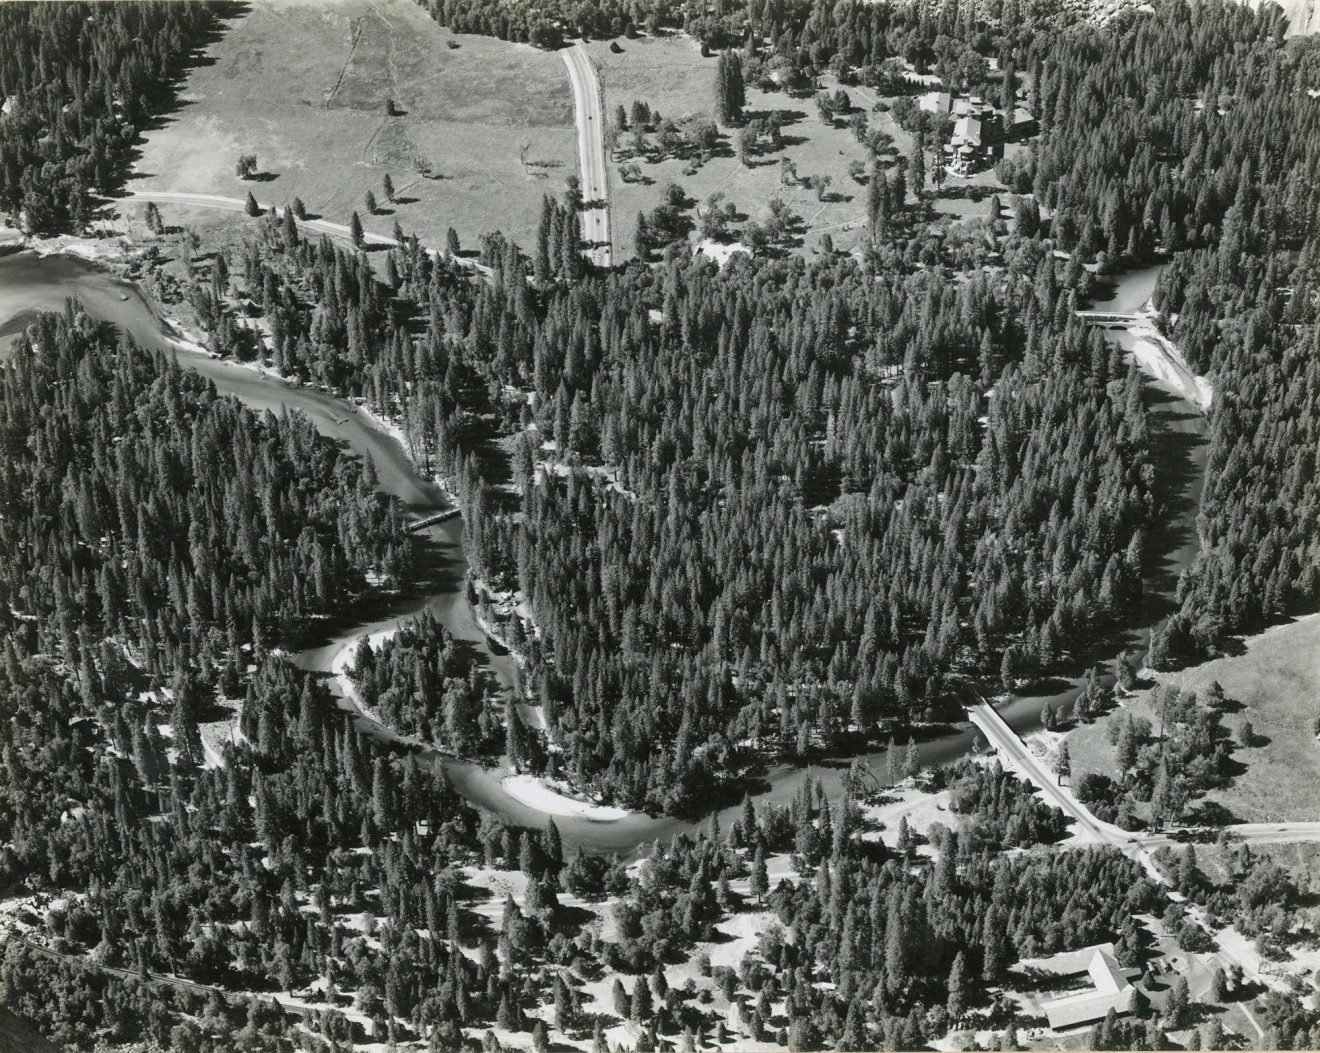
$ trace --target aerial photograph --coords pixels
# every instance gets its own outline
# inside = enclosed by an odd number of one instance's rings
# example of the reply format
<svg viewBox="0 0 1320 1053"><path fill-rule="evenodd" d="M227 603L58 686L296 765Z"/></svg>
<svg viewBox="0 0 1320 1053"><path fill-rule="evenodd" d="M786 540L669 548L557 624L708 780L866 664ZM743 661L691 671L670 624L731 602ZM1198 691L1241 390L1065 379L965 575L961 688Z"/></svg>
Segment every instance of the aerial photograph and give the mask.
<svg viewBox="0 0 1320 1053"><path fill-rule="evenodd" d="M1320 0L526 0L0 0L0 1053L694 1053L699 1052L1320 1049Z"/></svg>

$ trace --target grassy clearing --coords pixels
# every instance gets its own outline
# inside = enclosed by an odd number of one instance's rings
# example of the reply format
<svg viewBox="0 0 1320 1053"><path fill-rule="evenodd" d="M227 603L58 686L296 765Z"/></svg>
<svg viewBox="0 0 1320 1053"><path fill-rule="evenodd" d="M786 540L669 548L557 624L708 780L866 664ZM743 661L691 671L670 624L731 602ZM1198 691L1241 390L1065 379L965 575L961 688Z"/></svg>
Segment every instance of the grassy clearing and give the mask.
<svg viewBox="0 0 1320 1053"><path fill-rule="evenodd" d="M1314 721L1320 714L1320 616L1311 616L1272 629L1246 642L1245 653L1211 661L1181 674L1181 682L1186 689L1202 691L1217 679L1231 702L1237 703L1223 720L1236 739L1244 720L1253 723L1254 745L1235 751L1234 757L1248 768L1226 788L1209 795L1245 821L1313 820L1320 812L1320 745L1314 735Z"/></svg>
<svg viewBox="0 0 1320 1053"><path fill-rule="evenodd" d="M620 162L611 160L611 192L616 260L632 257L636 214L659 205L662 189L671 182L679 184L691 199L701 202L718 189L746 217L761 221L769 215L769 200L779 196L807 226L803 247L814 250L821 234L829 231L837 249L849 249L856 243L865 215L865 188L848 174L849 161L865 161L865 151L847 128L827 126L818 115L814 101L780 92L768 93L748 85L746 113L750 118L776 110L784 112L785 149L758 157L750 169L737 158L735 141L726 128L725 156L717 156L685 176L689 161L674 159L640 165L645 182L625 183L619 173ZM622 52L615 55L604 42L587 45L599 71L605 102L605 119L610 120L618 104L628 108L640 98L664 117L677 120L687 115L712 117L716 58L702 58L697 42L680 36L619 41ZM820 201L815 190L799 185L781 186L780 159L786 157L796 164L799 177L830 176L828 200ZM901 156L908 148L908 138L886 114L873 113L870 118L894 136ZM848 88L855 105L869 110L873 96L864 89Z"/></svg>
<svg viewBox="0 0 1320 1053"><path fill-rule="evenodd" d="M131 189L217 194L242 198L250 188L260 200L287 201L300 196L310 212L341 223L358 210L368 231L389 235L395 221L429 241L439 241L452 225L468 247L484 232L502 229L524 244L533 240L543 192L560 193L576 166L571 87L560 56L490 38L451 34L409 0L336 0L316 6L256 0L247 15L233 21L183 87L181 110L147 133ZM258 156L258 179L246 183L234 174L235 161L242 152ZM367 217L362 200L369 189L381 200L381 214ZM391 177L400 203L388 205L380 188L384 174ZM417 162L427 161L438 178L422 178ZM393 99L402 116L386 116L385 99Z"/></svg>
<svg viewBox="0 0 1320 1053"><path fill-rule="evenodd" d="M1230 703L1222 721L1235 743L1232 758L1246 768L1226 786L1207 793L1205 801L1219 803L1241 822L1311 821L1320 815L1320 746L1314 734L1314 721L1320 714L1320 615L1313 615L1271 629L1246 641L1243 652L1174 673L1157 675L1160 681L1178 684L1183 689L1202 692L1217 679ZM1068 737L1074 777L1086 770L1115 774L1114 749L1107 738L1107 722L1122 710L1116 710L1098 722L1074 730ZM1129 711L1146 717L1158 728L1158 715L1153 713L1148 691L1141 691L1124 704ZM1245 721L1252 723L1254 739L1251 746L1240 745L1240 732Z"/></svg>
<svg viewBox="0 0 1320 1053"><path fill-rule="evenodd" d="M698 204L717 191L735 206L741 219L766 220L771 199L780 198L802 221L801 250L818 251L821 236L828 233L836 249L850 252L864 236L866 187L849 173L850 164L867 161L867 153L848 128L823 122L813 97L763 91L749 85L746 90L748 119L778 111L783 119L784 148L758 156L750 168L736 154L736 129L721 129L726 137L721 151L705 163L676 159L640 162L643 180L625 183L619 169L632 159L621 153L610 159L614 252L618 260L632 257L637 212L648 212L660 203L664 186L676 182ZM682 35L619 41L622 52L614 53L607 42L592 42L586 46L598 69L604 95L606 120L611 122L617 105L630 110L633 100L642 100L667 119L681 121L685 116L712 118L716 57L702 57L698 43ZM905 167L912 140L887 111L874 110L877 103L893 104L863 86L845 87L854 106L867 114L870 126L884 131L894 142L885 157ZM956 223L985 217L988 202L938 196L933 201L935 223ZM966 178L950 178L946 184L951 191L974 185L987 195L1005 190L991 170ZM785 186L779 173L782 158L795 164L799 180ZM823 196L802 181L821 175L831 180ZM822 76L819 88L831 93L841 86L833 77Z"/></svg>

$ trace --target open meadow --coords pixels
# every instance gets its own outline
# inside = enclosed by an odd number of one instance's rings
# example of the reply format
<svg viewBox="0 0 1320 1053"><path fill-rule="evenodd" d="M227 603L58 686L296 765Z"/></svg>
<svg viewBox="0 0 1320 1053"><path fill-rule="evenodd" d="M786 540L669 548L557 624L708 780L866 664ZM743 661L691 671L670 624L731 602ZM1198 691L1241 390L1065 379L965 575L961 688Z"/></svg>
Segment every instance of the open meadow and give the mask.
<svg viewBox="0 0 1320 1053"><path fill-rule="evenodd" d="M404 230L438 244L452 225L465 248L474 247L480 234L499 229L525 244L533 240L544 192L560 194L577 165L570 82L561 57L529 46L449 32L410 0L345 0L315 5L257 0L234 19L182 87L180 107L147 129L129 191L206 194L243 198L250 189L260 201L281 204L300 197L309 213L343 224L357 210L367 231L388 235L397 219ZM255 154L258 168L252 180L239 179L234 166L242 154ZM363 203L368 190L379 200L379 214L368 216ZM398 202L386 202L381 184L388 174Z"/></svg>
<svg viewBox="0 0 1320 1053"><path fill-rule="evenodd" d="M1241 652L1173 673L1156 674L1157 679L1201 694L1217 680L1227 700L1221 723L1234 744L1231 757L1240 770L1226 785L1213 789L1191 806L1218 803L1240 822L1313 821L1320 813L1320 744L1315 735L1315 721L1320 715L1320 615L1310 615L1247 639ZM1074 778L1089 770L1115 775L1115 750L1108 738L1107 723L1125 711L1117 708L1101 720L1074 730L1068 737ZM1158 729L1159 719L1150 702L1150 691L1140 691L1124 704L1127 712L1147 718ZM1250 744L1242 743L1242 728L1247 721L1253 726Z"/></svg>

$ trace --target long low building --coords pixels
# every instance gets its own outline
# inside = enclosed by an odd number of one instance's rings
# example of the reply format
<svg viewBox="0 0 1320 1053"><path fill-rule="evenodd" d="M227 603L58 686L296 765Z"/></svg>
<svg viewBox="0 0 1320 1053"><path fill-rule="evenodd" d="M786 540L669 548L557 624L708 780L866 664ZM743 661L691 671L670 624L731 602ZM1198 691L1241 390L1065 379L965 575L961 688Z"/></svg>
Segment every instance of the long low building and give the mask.
<svg viewBox="0 0 1320 1053"><path fill-rule="evenodd" d="M1104 943L1041 959L1025 960L1018 964L1017 969L1035 975L1046 974L1056 979L1089 978L1090 986L1041 1004L1051 1029L1062 1031L1102 1021L1111 1009L1121 1015L1130 1012L1134 988L1132 981L1141 978L1141 968L1121 966L1117 960L1113 943Z"/></svg>

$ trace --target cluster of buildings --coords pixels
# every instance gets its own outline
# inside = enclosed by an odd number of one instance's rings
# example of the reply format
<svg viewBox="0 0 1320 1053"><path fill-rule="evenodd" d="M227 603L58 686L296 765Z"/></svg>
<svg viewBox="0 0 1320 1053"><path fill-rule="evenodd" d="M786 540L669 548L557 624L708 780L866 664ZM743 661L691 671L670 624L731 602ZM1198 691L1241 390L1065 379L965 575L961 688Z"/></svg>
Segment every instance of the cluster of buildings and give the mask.
<svg viewBox="0 0 1320 1053"><path fill-rule="evenodd" d="M919 100L922 110L954 119L951 139L944 147L944 164L956 175L967 176L990 165L1001 156L1005 142L1034 134L1037 128L1034 116L1021 104L1014 105L1013 114L1006 114L987 103L979 95L960 98L951 92L930 92Z"/></svg>

